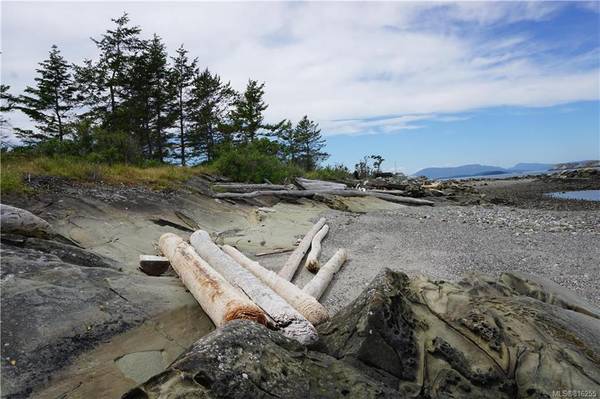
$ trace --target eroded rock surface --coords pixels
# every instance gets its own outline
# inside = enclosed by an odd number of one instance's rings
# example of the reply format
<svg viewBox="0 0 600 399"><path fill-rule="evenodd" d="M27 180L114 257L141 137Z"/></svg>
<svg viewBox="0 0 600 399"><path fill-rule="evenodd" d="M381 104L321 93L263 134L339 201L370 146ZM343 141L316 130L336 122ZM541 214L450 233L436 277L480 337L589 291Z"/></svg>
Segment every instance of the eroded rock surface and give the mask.
<svg viewBox="0 0 600 399"><path fill-rule="evenodd" d="M310 397L329 398L347 397L410 398L550 398L555 390L574 390L600 393L600 320L590 312L581 313L582 303L572 304L568 295L560 294L561 300L545 302L513 285L471 274L458 284L419 278L409 279L406 275L386 270L375 279L359 298L325 324L319 326L320 341L307 349L275 333L251 322L235 321L199 340L164 372L152 378L124 396L129 399L180 397L215 398L276 397L289 399Z"/></svg>
<svg viewBox="0 0 600 399"><path fill-rule="evenodd" d="M0 255L2 259L0 284L2 305L1 324L2 346L2 396L9 398L39 397L37 392L39 388L52 382L60 371L70 364L81 354L109 341L112 337L141 324L157 315L196 303L175 278L158 278L123 272L118 264L112 260L77 247L46 239L13 235L2 235ZM135 352L135 345L128 349ZM130 386L135 386L135 381L131 381Z"/></svg>

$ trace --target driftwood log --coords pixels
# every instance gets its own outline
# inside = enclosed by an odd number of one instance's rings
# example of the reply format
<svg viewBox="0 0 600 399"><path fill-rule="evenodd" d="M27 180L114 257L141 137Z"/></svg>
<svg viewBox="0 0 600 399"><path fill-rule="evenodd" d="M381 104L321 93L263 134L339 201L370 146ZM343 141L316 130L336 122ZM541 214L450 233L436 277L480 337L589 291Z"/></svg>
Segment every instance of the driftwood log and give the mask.
<svg viewBox="0 0 600 399"><path fill-rule="evenodd" d="M228 281L242 291L267 313L281 333L303 344L309 344L316 341L318 337L316 330L310 322L289 304L250 272L244 268L228 255L221 250L211 239L207 231L199 230L191 234L190 241L197 253Z"/></svg>
<svg viewBox="0 0 600 399"><path fill-rule="evenodd" d="M49 238L55 234L50 224L43 219L26 210L8 205L0 204L0 222L2 233L9 233L32 237Z"/></svg>
<svg viewBox="0 0 600 399"><path fill-rule="evenodd" d="M318 300L329 285L335 273L340 269L347 259L347 252L343 249L339 249L332 257L318 272L313 278L303 289L304 292L314 297Z"/></svg>
<svg viewBox="0 0 600 399"><path fill-rule="evenodd" d="M278 273L279 276L286 280L291 281L293 278L303 258L309 249L313 238L325 224L325 218L321 218L311 229L305 236L290 256L284 265Z"/></svg>
<svg viewBox="0 0 600 399"><path fill-rule="evenodd" d="M250 319L266 326L267 320L265 313L241 292L227 281L197 254L190 245L177 235L167 232L160 237L159 246L164 255L169 259L173 267L186 287L198 302L217 327L221 326L230 320L239 319Z"/></svg>
<svg viewBox="0 0 600 399"><path fill-rule="evenodd" d="M412 205L423 205L434 206L434 202L422 199L386 194L381 192L352 190L295 190L255 191L248 193L220 193L215 195L215 198L224 199L247 199L256 198L262 196L273 196L284 199L288 197L293 198L311 198L318 194L327 194L345 197L375 197L389 202Z"/></svg>
<svg viewBox="0 0 600 399"><path fill-rule="evenodd" d="M343 190L347 188L347 184L333 182L329 181L318 180L299 178L295 178L296 184L305 190Z"/></svg>
<svg viewBox="0 0 600 399"><path fill-rule="evenodd" d="M255 254L255 256L259 257L261 256L265 256L278 254L290 252L294 250L295 248L296 247L291 247L289 248L281 248L275 249L271 251L260 252Z"/></svg>
<svg viewBox="0 0 600 399"><path fill-rule="evenodd" d="M311 246L310 251L307 256L305 264L306 268L313 273L315 273L319 270L320 264L318 258L321 252L321 243L322 241L329 231L329 226L325 224L313 238L311 242Z"/></svg>
<svg viewBox="0 0 600 399"><path fill-rule="evenodd" d="M223 245L223 251L233 258L237 262L253 274L278 294L303 315L308 320L315 325L325 321L329 318L327 310L312 296L304 292L294 284L282 278L272 271L265 268L257 262L250 259L235 248L228 245Z"/></svg>
<svg viewBox="0 0 600 399"><path fill-rule="evenodd" d="M293 185L262 184L255 184L233 183L219 183L217 184L213 184L212 188L216 190L223 191L239 193L245 193L254 191L273 190L288 190L294 187Z"/></svg>
<svg viewBox="0 0 600 399"><path fill-rule="evenodd" d="M392 190L376 189L370 189L369 192L373 192L378 193L393 195L399 195L401 196L407 194L407 191L405 190L398 190L390 189Z"/></svg>

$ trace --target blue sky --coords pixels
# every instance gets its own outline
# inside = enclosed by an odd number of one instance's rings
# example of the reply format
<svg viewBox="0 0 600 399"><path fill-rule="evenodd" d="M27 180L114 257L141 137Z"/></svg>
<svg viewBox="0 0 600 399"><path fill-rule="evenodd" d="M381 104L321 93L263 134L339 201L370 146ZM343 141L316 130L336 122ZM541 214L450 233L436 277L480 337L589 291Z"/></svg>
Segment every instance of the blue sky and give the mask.
<svg viewBox="0 0 600 399"><path fill-rule="evenodd" d="M76 63L97 53L89 37L97 37L110 26L109 20L126 11L148 38L155 32L162 36L172 53L182 42L199 61L241 90L249 77L266 82L269 122L287 118L297 121L305 114L319 123L328 140L329 163L342 162L351 167L362 155L381 154L387 159L383 167L411 173L423 167L481 163L509 166L517 162L557 162L600 157L600 2L434 2L303 3L267 2L258 3L148 2L82 2L64 3L3 1L2 6L2 81L18 92L33 81L35 64L45 57L51 44L57 44L69 60ZM21 114L10 115L13 126L28 124Z"/></svg>

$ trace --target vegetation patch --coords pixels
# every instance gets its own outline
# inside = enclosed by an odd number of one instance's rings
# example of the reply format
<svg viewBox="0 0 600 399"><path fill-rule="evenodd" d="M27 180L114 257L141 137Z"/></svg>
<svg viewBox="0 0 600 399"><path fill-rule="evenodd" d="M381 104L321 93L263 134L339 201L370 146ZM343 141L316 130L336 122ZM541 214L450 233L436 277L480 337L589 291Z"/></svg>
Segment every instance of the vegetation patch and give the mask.
<svg viewBox="0 0 600 399"><path fill-rule="evenodd" d="M24 193L31 190L26 183L29 178L40 176L50 176L63 178L78 182L101 182L109 184L144 185L156 189L176 188L184 181L198 174L208 173L212 170L206 166L184 167L169 165L147 166L137 166L125 164L111 164L96 163L82 158L65 156L60 157L38 156L33 157L16 154L2 154L0 185L2 194L17 193Z"/></svg>

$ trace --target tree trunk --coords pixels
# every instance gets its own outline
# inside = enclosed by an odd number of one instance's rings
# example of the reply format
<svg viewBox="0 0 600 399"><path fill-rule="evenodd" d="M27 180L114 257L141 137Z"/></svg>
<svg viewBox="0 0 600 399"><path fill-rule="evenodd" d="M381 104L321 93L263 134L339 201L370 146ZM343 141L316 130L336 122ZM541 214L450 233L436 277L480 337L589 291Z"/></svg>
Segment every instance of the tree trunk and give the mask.
<svg viewBox="0 0 600 399"><path fill-rule="evenodd" d="M213 243L208 233L202 230L198 230L190 236L190 242L200 256L204 259L228 281L249 296L258 306L262 308L273 321L282 334L303 344L310 344L318 339L317 332L313 325L270 288L265 285L251 273L236 262Z"/></svg>
<svg viewBox="0 0 600 399"><path fill-rule="evenodd" d="M314 297L318 300L329 285L334 275L341 267L347 259L347 252L343 249L339 249L330 260L324 265L307 285L303 289L304 292Z"/></svg>
<svg viewBox="0 0 600 399"><path fill-rule="evenodd" d="M264 312L243 294L228 282L196 253L192 247L175 234L167 233L161 236L159 242L160 249L169 260L185 286L191 293L214 323L218 327L231 320L238 319L246 319L255 321L263 325L267 325L267 318Z"/></svg>
<svg viewBox="0 0 600 399"><path fill-rule="evenodd" d="M278 273L279 276L288 281L292 280L297 269L306 253L309 249L313 238L326 222L325 218L321 218L311 229L302 240L298 246L290 256L284 265Z"/></svg>
<svg viewBox="0 0 600 399"><path fill-rule="evenodd" d="M294 284L280 277L272 271L266 269L256 262L248 258L235 248L228 245L223 245L223 251L233 258L237 262L249 271L277 293L308 320L315 325L325 321L329 318L327 311L314 297L305 293Z"/></svg>
<svg viewBox="0 0 600 399"><path fill-rule="evenodd" d="M254 198L267 195L285 199L287 197L304 198L310 198L318 194L327 194L345 197L375 197L390 202L402 204L417 205L424 205L433 206L434 202L422 199L393 195L370 191L348 190L267 190L263 191L256 191L248 193L221 193L215 194L215 198L226 199L243 199Z"/></svg>
<svg viewBox="0 0 600 399"><path fill-rule="evenodd" d="M318 271L320 266L318 258L320 254L321 250L321 242L327 234L329 230L329 225L324 225L313 238L311 242L311 248L306 260L305 265L310 272L315 273Z"/></svg>
<svg viewBox="0 0 600 399"><path fill-rule="evenodd" d="M180 87L179 92L179 107L180 141L180 147L181 165L184 166L186 165L185 153L185 149L184 126L184 122L183 99L183 91Z"/></svg>

